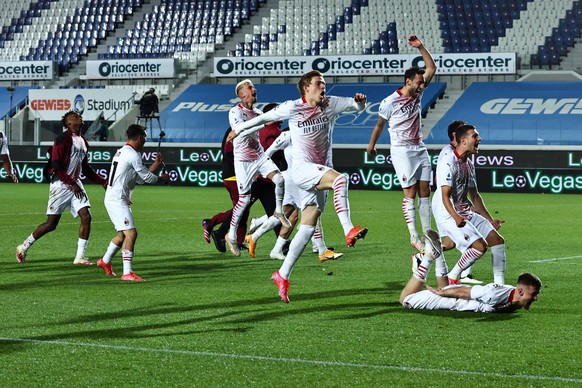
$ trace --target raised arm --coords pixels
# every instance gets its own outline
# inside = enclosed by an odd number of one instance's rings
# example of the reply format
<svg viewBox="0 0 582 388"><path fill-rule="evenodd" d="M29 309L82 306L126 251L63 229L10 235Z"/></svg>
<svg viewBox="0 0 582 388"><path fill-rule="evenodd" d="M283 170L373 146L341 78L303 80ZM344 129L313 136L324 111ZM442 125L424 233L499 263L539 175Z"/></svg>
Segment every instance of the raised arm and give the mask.
<svg viewBox="0 0 582 388"><path fill-rule="evenodd" d="M420 38L415 35L411 35L408 39L408 43L413 47L417 48L421 54L425 65L425 72L424 76L425 80L425 86L428 86L436 72L437 67L431 54L426 48Z"/></svg>

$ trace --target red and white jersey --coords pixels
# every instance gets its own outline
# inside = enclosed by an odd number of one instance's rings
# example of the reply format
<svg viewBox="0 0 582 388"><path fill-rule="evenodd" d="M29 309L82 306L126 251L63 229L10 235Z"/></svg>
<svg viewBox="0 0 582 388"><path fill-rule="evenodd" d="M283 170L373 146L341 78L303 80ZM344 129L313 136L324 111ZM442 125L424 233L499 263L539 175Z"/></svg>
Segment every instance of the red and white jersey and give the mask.
<svg viewBox="0 0 582 388"><path fill-rule="evenodd" d="M8 143L7 139L5 135L1 130L0 133L0 155L9 155Z"/></svg>
<svg viewBox="0 0 582 388"><path fill-rule="evenodd" d="M512 304L511 300L516 288L512 286L490 283L484 286L476 285L471 288L471 299L481 303L490 307L492 312L511 312L519 309L520 305Z"/></svg>
<svg viewBox="0 0 582 388"><path fill-rule="evenodd" d="M321 104L311 107L303 98L287 101L262 116L265 123L272 120L279 121L288 120L291 136L293 163L296 165L302 162L312 163L332 167L332 137L336 116L343 112L361 110L365 108L365 102L356 103L353 97L325 96Z"/></svg>
<svg viewBox="0 0 582 388"><path fill-rule="evenodd" d="M70 176L75 180L79 180L82 169L82 164L84 160L88 153L87 145L84 138L82 136L72 133L72 145L70 150L70 154L69 163L67 167L66 173Z"/></svg>
<svg viewBox="0 0 582 388"><path fill-rule="evenodd" d="M472 204L468 198L469 189L477 187L475 173L475 169L471 159L463 160L459 158L454 149L449 144L440 153L438 159L436 173L436 190L433 196L432 206L436 218L441 214L445 217L448 213L442 201L442 186L451 186L451 201L457 213L461 216L467 216L472 213L470 208Z"/></svg>
<svg viewBox="0 0 582 388"><path fill-rule="evenodd" d="M273 142L269 148L265 152L267 156L271 158L274 153L280 150L284 151L285 160L287 164L287 170L290 171L292 170L292 149L291 136L289 131L283 131Z"/></svg>
<svg viewBox="0 0 582 388"><path fill-rule="evenodd" d="M252 161L260 159L264 155L264 150L260 142L259 132L255 132L247 135L237 137L233 140L234 158L235 161ZM239 103L234 107L229 110L229 122L231 129L238 125L262 114L262 111L253 107L253 110L248 109Z"/></svg>
<svg viewBox="0 0 582 388"><path fill-rule="evenodd" d="M421 129L421 102L422 92L415 97L410 97L402 95L399 88L396 91L384 99L380 104L378 112L379 116L387 121L391 145L395 146L418 145L423 145Z"/></svg>
<svg viewBox="0 0 582 388"><path fill-rule="evenodd" d="M150 183L156 183L158 180L158 176L149 171L144 164L140 153L127 143L122 148L118 149L112 160L107 189L105 196L105 200L121 200L129 203L131 197L131 193L137 184Z"/></svg>

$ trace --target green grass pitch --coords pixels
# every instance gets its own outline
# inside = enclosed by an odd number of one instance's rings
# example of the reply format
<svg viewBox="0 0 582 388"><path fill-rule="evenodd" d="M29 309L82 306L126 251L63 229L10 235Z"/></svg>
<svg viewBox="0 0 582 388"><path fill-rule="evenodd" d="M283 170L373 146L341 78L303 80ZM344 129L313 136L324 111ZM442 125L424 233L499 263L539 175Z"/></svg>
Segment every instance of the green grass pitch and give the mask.
<svg viewBox="0 0 582 388"><path fill-rule="evenodd" d="M14 250L45 217L48 185L0 184L1 251L0 300L0 361L2 386L188 386L211 387L218 386L429 387L473 386L505 387L582 385L582 305L580 297L582 253L580 217L582 197L574 195L483 194L490 211L506 222L501 230L507 242L507 283L512 282L524 270L540 275L545 287L531 310L508 315L406 310L398 304L398 295L410 275L410 256L412 252L400 208L401 192L350 191L352 221L370 229L367 237L352 249L346 249L338 220L330 203L323 219L326 242L346 255L338 261L321 264L308 247L291 275L290 304L282 303L269 277L281 264L267 257L275 238L271 233L259 241L256 260L244 252L240 258L220 253L203 241L200 220L229 207L229 198L225 189L160 186L136 188L133 211L139 233L134 258L134 271L148 281L130 285L106 276L99 267L73 266L79 222L65 213L58 229L38 241L29 251L26 264L16 263ZM92 185L87 188L92 204L93 224L87 255L94 261L101 256L115 233L103 207L103 189ZM475 277L492 282L489 253L476 265ZM446 254L451 267L459 256L456 251ZM121 259L118 255L113 261L114 269L121 274ZM256 204L251 214L258 217L262 209Z"/></svg>

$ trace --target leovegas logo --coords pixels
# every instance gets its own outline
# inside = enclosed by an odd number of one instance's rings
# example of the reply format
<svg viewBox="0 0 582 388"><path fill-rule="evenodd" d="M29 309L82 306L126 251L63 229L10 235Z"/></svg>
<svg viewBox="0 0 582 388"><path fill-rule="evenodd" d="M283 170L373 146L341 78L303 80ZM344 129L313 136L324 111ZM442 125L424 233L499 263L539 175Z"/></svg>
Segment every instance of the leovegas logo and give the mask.
<svg viewBox="0 0 582 388"><path fill-rule="evenodd" d="M39 99L37 100L32 100L30 104L31 109L39 111L40 110L71 110L71 102L67 99Z"/></svg>

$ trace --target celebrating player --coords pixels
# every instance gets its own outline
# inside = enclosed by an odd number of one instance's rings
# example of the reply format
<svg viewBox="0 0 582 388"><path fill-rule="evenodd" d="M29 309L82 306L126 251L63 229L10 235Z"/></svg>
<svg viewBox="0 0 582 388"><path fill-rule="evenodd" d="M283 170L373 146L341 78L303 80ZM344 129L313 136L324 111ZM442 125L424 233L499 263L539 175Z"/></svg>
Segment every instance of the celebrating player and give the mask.
<svg viewBox="0 0 582 388"><path fill-rule="evenodd" d="M448 145L439 156L436 175L437 188L433 197L432 205L439 233L453 241L456 247L462 254L460 259L448 275L451 282L456 284L462 271L466 269L483 256L488 247L488 241L492 246L492 262L494 282L498 284L504 284L504 276L506 264L505 246L504 241L497 231L503 221L495 219L491 216L478 192L474 166L469 156L477 153L481 139L478 132L474 126L466 124L456 128L454 135L457 144L454 149Z"/></svg>
<svg viewBox="0 0 582 388"><path fill-rule="evenodd" d="M11 161L8 145L8 141L4 133L0 130L0 154L2 161L3 166L9 179L14 183L18 183L18 179L13 168L12 159Z"/></svg>
<svg viewBox="0 0 582 388"><path fill-rule="evenodd" d="M357 240L365 237L368 229L355 226L351 223L348 195L348 178L332 168L332 134L336 116L345 111L364 110L366 101L366 96L357 92L353 98L330 96L326 96L326 83L322 74L318 71L311 71L304 74L297 85L302 98L287 101L271 111L248 121L234 125L230 136L233 140L239 135L246 137L260 129L258 125L274 121L288 120L293 148L293 156L292 177L300 192L302 214L300 228L290 244L289 251L280 270L271 276L278 287L281 299L288 303L289 276L296 262L314 233L317 221L324 207L325 199L325 190L333 189L333 200L336 212L342 225L348 246L354 246Z"/></svg>
<svg viewBox="0 0 582 388"><path fill-rule="evenodd" d="M88 153L88 142L80 133L83 122L82 116L77 111L69 111L62 118L61 123L67 130L55 138L52 148L49 172L50 183L46 222L39 225L25 241L16 248L16 260L20 263L24 262L28 250L36 241L46 234L56 229L63 213L68 207L73 217L80 217L81 221L76 255L73 263L79 265L90 265L94 263L85 258L85 252L91 228L91 217L89 200L80 178L81 171L92 181L101 185L106 188L108 183L89 166L87 157Z"/></svg>
<svg viewBox="0 0 582 388"><path fill-rule="evenodd" d="M400 297L400 303L404 306L411 309L469 311L490 313L491 312L513 312L521 308L528 310L533 302L538 300L542 284L538 277L530 273L523 273L518 277L516 286L493 283L482 286L448 285L446 270L443 270L443 261L439 236L435 231L430 230L425 233L425 250L421 263L402 291ZM436 272L438 288L434 288L427 285L425 290L426 275L435 260L437 264Z"/></svg>
<svg viewBox="0 0 582 388"><path fill-rule="evenodd" d="M417 231L414 200L418 195L418 209L423 233L431 227L430 218L430 185L431 166L427 150L422 140L421 125L421 100L424 90L430 83L436 71L436 65L431 55L417 36L413 35L408 38L408 43L419 50L426 67L425 71L415 66L405 71L404 85L386 98L381 102L378 113L378 119L371 136L367 151L372 155L376 154L375 146L385 126L389 125L391 159L397 176L403 189L404 197L402 201L402 209L409 232L411 245L417 250L422 251L422 242Z"/></svg>
<svg viewBox="0 0 582 388"><path fill-rule="evenodd" d="M284 179L275 163L265 155L258 133L254 132L248 136L242 137L233 141L235 170L238 190L239 194L237 202L233 209L230 227L226 240L227 245L235 256L240 256L240 251L236 235L240 220L251 201L251 186L257 175L270 179L275 185L276 204L274 214L285 226L289 227L290 223L282 211L282 202L284 194ZM236 84L235 91L241 102L229 110L229 121L232 128L264 113L255 107L257 90L250 80L246 79Z"/></svg>
<svg viewBox="0 0 582 388"><path fill-rule="evenodd" d="M118 149L112 161L104 203L110 218L118 233L111 241L103 258L99 259L97 263L105 272L109 276L116 276L110 263L117 252L122 248L123 274L120 280L129 281L145 281L131 270L135 243L138 234L134 224L131 208L131 195L136 184L151 183L156 183L160 180L165 182L169 182L169 176L164 173L159 176L153 174L162 163L163 159L159 152L154 162L148 170L143 163L141 152L146 141L146 127L136 124L131 124L126 131L128 141L122 148Z"/></svg>

